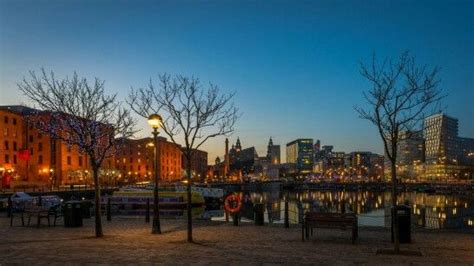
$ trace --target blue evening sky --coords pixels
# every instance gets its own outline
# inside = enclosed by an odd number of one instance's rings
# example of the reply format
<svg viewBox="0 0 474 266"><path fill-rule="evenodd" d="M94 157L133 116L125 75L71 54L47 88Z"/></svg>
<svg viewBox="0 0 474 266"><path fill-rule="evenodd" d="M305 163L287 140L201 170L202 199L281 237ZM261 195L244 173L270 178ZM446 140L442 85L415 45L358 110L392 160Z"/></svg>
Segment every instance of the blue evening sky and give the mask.
<svg viewBox="0 0 474 266"><path fill-rule="evenodd" d="M220 86L223 91L237 91L235 102L243 114L231 139L232 144L239 135L244 147L255 146L260 156L264 155L269 136L273 137L275 143L281 144L284 158L286 143L300 137L308 137L321 140L322 144L334 145L337 151L365 150L382 153L382 146L375 128L367 122L359 119L353 109L353 105L363 105L362 91L369 85L359 74L358 61L369 59L373 50L380 56L397 56L404 50L409 49L421 64L441 66L442 87L449 95L444 102L448 114L459 119L460 135L474 137L473 77L474 71L474 1L217 1L24 1L0 1L0 104L19 104L28 102L17 90L16 83L31 70L39 70L40 66L53 70L59 75L66 75L76 71L82 76L105 79L108 92L117 92L124 100L131 86L138 87L146 85L149 79L159 73L194 75L205 83L210 81ZM204 147L209 151L210 162L223 153L223 138L217 138ZM149 132L142 118L139 124L142 136Z"/></svg>

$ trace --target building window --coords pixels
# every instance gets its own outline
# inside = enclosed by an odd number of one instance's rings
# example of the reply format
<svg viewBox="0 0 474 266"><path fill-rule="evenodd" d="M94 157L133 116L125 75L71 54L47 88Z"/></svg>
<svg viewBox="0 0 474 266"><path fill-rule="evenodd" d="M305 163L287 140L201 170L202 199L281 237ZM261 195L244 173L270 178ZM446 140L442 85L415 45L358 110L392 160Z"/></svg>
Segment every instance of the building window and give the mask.
<svg viewBox="0 0 474 266"><path fill-rule="evenodd" d="M79 156L78 161L79 168L80 167L82 167L82 156Z"/></svg>
<svg viewBox="0 0 474 266"><path fill-rule="evenodd" d="M33 150L34 152L33 148L30 148L30 155L33 155Z"/></svg>
<svg viewBox="0 0 474 266"><path fill-rule="evenodd" d="M33 137L31 134L29 137L29 142L32 143L33 141Z"/></svg>
<svg viewBox="0 0 474 266"><path fill-rule="evenodd" d="M43 163L43 159L42 155L39 155L38 158L38 163L41 164Z"/></svg>
<svg viewBox="0 0 474 266"><path fill-rule="evenodd" d="M129 161L131 162L129 163L133 163L133 158L131 157Z"/></svg>
<svg viewBox="0 0 474 266"><path fill-rule="evenodd" d="M5 150L9 150L9 142L8 141L4 141L4 148Z"/></svg>
<svg viewBox="0 0 474 266"><path fill-rule="evenodd" d="M8 118L6 115L4 118L4 123L7 124L8 124Z"/></svg>
<svg viewBox="0 0 474 266"><path fill-rule="evenodd" d="M13 163L16 164L17 162L17 157L15 154L13 157Z"/></svg>
<svg viewBox="0 0 474 266"><path fill-rule="evenodd" d="M42 142L39 142L38 145L38 151L42 151L43 149L42 150L43 147Z"/></svg>
<svg viewBox="0 0 474 266"><path fill-rule="evenodd" d="M71 165L71 156L67 156L67 165Z"/></svg>
<svg viewBox="0 0 474 266"><path fill-rule="evenodd" d="M9 162L9 156L7 153L4 158L5 158L5 163L8 164Z"/></svg>
<svg viewBox="0 0 474 266"><path fill-rule="evenodd" d="M17 143L15 142L13 142L13 150L16 151L17 151Z"/></svg>
<svg viewBox="0 0 474 266"><path fill-rule="evenodd" d="M142 170L141 169L141 166L139 164L138 166L138 171Z"/></svg>
<svg viewBox="0 0 474 266"><path fill-rule="evenodd" d="M16 125L17 121L16 118L14 118L12 119L13 125Z"/></svg>
<svg viewBox="0 0 474 266"><path fill-rule="evenodd" d="M67 145L67 152L71 152L71 145Z"/></svg>
<svg viewBox="0 0 474 266"><path fill-rule="evenodd" d="M38 133L38 139L41 139L42 137L42 133Z"/></svg>

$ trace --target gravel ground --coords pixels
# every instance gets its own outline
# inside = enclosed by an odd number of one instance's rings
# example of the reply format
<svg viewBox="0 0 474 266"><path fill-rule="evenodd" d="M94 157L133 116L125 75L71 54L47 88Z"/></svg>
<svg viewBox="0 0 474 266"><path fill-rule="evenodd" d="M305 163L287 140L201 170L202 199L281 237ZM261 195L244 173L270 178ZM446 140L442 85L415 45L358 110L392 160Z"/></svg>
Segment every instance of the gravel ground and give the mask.
<svg viewBox="0 0 474 266"><path fill-rule="evenodd" d="M273 226L259 227L249 224L236 227L230 224L200 221L196 222L194 233L195 243L186 243L186 226L183 220L162 220L162 226L164 233L160 235L151 235L151 224L145 224L143 219L114 217L112 222L103 221L105 237L98 239L94 238L93 219L86 219L84 227L79 228L49 227L22 227L18 224L10 228L8 218L0 217L0 265L21 264L195 264L231 264L235 265L262 264L322 264L326 265L355 264L399 264L474 265L474 235L470 233L425 231L417 231L413 233L413 244L402 245L402 249L422 251L423 257L376 255L376 250L382 248L391 248L390 233L387 229L360 228L358 243L352 246L350 231L330 230L316 230L310 241L301 242L301 228L295 227L289 229Z"/></svg>

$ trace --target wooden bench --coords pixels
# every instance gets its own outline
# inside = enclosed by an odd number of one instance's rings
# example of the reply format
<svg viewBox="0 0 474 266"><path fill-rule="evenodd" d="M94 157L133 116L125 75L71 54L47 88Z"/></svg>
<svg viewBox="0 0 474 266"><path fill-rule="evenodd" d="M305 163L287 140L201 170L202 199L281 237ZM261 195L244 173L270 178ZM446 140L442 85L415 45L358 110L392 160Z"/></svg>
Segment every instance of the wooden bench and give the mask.
<svg viewBox="0 0 474 266"><path fill-rule="evenodd" d="M331 228L344 230L348 229L352 229L352 243L354 244L358 236L357 216L354 214L343 213L345 214L337 213L326 213L310 212L306 212L302 225L302 240L308 239L310 233L313 234L313 228Z"/></svg>
<svg viewBox="0 0 474 266"><path fill-rule="evenodd" d="M41 206L29 206L24 209L24 214L28 219L28 224L27 222L28 227L30 225L31 217L33 217L37 218L37 227L39 227L41 222L41 219L47 219L48 223L48 226L50 226L50 215L49 208L45 208Z"/></svg>

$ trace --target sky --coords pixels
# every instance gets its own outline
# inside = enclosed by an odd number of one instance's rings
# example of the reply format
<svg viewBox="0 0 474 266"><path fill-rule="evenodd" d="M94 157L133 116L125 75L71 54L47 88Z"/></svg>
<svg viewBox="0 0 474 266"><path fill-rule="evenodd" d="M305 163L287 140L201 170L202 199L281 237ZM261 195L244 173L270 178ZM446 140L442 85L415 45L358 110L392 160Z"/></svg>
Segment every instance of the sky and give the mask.
<svg viewBox="0 0 474 266"><path fill-rule="evenodd" d="M18 90L16 84L31 70L38 70L42 67L64 77L76 71L81 76L105 80L107 93L117 93L121 100L125 100L131 87L143 87L160 73L179 74L198 77L205 84L211 82L219 86L223 93L236 92L235 103L242 114L230 139L232 144L239 136L243 147L255 146L260 156L265 156L269 136L282 147L282 157L285 161L285 144L297 138L311 138L321 140L322 145L333 145L336 151L370 151L383 154L383 148L375 127L358 117L353 106L365 107L362 92L370 88L369 83L360 76L359 63L369 61L373 52L379 57L396 57L405 50L409 50L420 64L440 67L441 87L448 96L443 101L447 114L459 119L460 136L474 137L474 79L474 1L248 1L84 1L0 0L0 105L15 104L31 104ZM209 162L224 154L224 136L210 141L203 148L209 152ZM150 135L150 131L144 119L138 118L138 137Z"/></svg>

